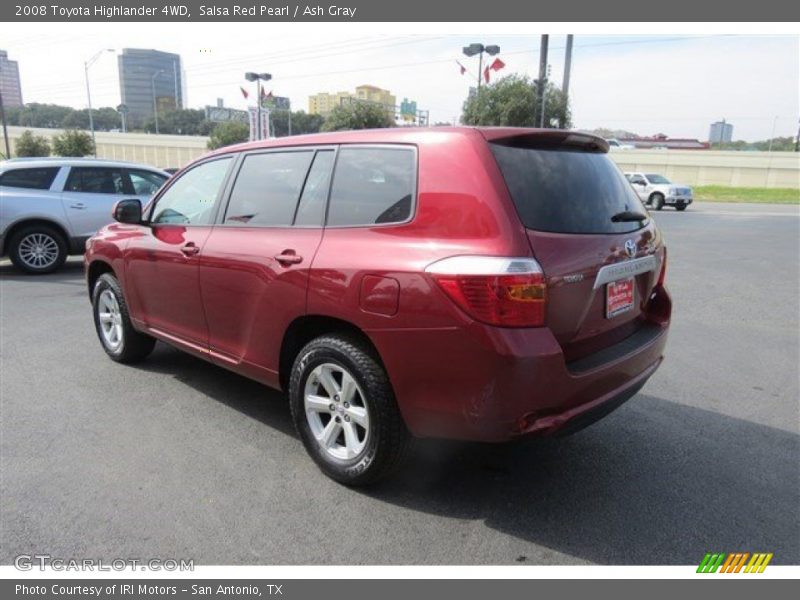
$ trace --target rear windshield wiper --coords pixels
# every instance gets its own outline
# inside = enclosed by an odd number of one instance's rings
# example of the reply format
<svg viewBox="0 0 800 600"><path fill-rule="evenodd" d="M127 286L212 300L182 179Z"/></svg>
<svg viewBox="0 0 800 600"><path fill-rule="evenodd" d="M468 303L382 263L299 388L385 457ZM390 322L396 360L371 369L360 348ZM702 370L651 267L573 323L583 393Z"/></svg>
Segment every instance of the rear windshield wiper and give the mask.
<svg viewBox="0 0 800 600"><path fill-rule="evenodd" d="M616 214L611 217L611 222L632 222L643 221L647 219L647 215L639 212L629 211L624 211Z"/></svg>

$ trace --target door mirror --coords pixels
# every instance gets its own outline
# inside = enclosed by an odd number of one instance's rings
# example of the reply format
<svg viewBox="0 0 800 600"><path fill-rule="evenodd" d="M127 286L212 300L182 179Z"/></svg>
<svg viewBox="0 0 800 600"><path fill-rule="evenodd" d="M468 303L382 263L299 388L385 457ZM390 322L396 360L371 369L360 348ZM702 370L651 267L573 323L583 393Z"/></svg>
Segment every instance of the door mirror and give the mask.
<svg viewBox="0 0 800 600"><path fill-rule="evenodd" d="M117 202L114 207L113 213L113 217L117 222L128 224L140 224L142 220L142 205L140 200L136 199L125 199Z"/></svg>

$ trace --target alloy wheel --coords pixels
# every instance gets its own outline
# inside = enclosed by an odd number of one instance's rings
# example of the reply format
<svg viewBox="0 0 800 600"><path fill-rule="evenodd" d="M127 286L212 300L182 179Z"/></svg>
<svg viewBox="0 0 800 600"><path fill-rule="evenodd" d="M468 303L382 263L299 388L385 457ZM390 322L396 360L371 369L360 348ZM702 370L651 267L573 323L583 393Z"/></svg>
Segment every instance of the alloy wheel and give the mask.
<svg viewBox="0 0 800 600"><path fill-rule="evenodd" d="M113 292L109 289L105 289L100 293L97 303L97 312L104 344L112 351L118 350L122 343L123 339L123 329L122 316L120 312L119 304Z"/></svg>
<svg viewBox="0 0 800 600"><path fill-rule="evenodd" d="M20 241L18 249L19 259L28 267L32 269L46 269L56 263L60 254L60 249L58 243L53 237L46 233L39 232L35 232L27 235Z"/></svg>
<svg viewBox="0 0 800 600"><path fill-rule="evenodd" d="M304 392L305 415L312 434L322 449L330 456L342 460L349 460L358 456L365 448L369 437L370 421L366 398L352 374L340 365L332 363L323 363L314 368L307 377Z"/></svg>

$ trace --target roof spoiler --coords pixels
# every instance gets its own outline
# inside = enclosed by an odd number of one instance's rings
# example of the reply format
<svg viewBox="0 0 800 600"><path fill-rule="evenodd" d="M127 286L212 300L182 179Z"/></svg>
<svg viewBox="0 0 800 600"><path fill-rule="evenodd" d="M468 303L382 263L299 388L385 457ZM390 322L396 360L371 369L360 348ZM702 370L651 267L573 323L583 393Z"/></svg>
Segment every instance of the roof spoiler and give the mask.
<svg viewBox="0 0 800 600"><path fill-rule="evenodd" d="M607 140L592 134L563 130L552 130L544 129L532 130L505 128L495 130L485 130L484 134L487 140L493 143L514 147L537 149L558 149L556 148L579 150L587 152L606 153L610 150Z"/></svg>

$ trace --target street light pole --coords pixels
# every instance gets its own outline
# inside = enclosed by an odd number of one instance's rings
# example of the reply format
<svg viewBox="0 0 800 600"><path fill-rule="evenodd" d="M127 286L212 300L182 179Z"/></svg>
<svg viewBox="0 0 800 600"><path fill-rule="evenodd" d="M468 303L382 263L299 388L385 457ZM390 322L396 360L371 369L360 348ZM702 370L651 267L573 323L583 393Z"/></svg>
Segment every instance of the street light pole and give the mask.
<svg viewBox="0 0 800 600"><path fill-rule="evenodd" d="M474 43L467 46L463 47L462 51L465 56L471 57L478 53L479 57L479 66L477 78L477 93L480 94L481 83L481 79L483 76L483 57L484 51L492 57L500 52L500 47L496 45L490 45L486 46L480 43Z"/></svg>
<svg viewBox="0 0 800 600"><path fill-rule="evenodd" d="M96 159L97 153L93 116L89 79L89 69L100 57L105 52L115 52L114 49L104 49L99 51L88 60L84 62L85 78L87 97L88 107L89 123L94 149L94 155Z"/></svg>
<svg viewBox="0 0 800 600"><path fill-rule="evenodd" d="M155 78L164 73L164 70L158 70L152 75L151 80L152 96L154 112L155 126L155 132L158 136L159 132L159 128L158 113L156 97L155 90Z"/></svg>
<svg viewBox="0 0 800 600"><path fill-rule="evenodd" d="M262 140L261 114L261 81L268 81L272 79L272 75L269 73L262 73L248 72L244 74L247 81L256 82L257 86L256 95L257 115L256 134L256 140Z"/></svg>

